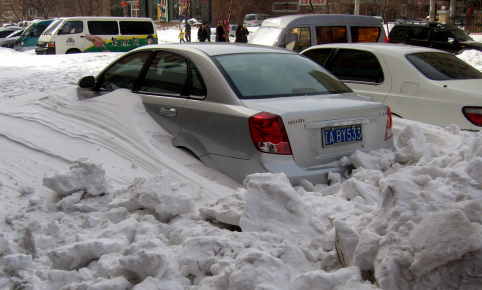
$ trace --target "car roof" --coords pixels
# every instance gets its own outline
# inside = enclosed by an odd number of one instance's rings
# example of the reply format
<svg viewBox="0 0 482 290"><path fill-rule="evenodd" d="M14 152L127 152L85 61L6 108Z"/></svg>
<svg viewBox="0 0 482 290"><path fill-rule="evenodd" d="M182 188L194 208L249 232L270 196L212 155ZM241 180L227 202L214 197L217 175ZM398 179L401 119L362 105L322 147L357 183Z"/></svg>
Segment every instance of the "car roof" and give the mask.
<svg viewBox="0 0 482 290"><path fill-rule="evenodd" d="M381 25L379 20L371 16L355 15L333 14L298 14L296 15L287 15L273 18L269 18L263 22L262 26L273 26L286 27L287 25L310 24L317 25L315 24L320 24L320 20L321 21L328 23L335 21L338 23L343 23L349 25L354 22L357 24L372 24Z"/></svg>
<svg viewBox="0 0 482 290"><path fill-rule="evenodd" d="M135 50L164 49L174 49L179 52L186 51L195 51L202 52L207 55L212 56L228 54L251 53L274 53L297 54L291 51L281 48L267 46L247 44L243 43L191 43L177 44L174 43L170 44L164 44L143 46Z"/></svg>
<svg viewBox="0 0 482 290"><path fill-rule="evenodd" d="M305 50L309 50L317 48L348 48L357 49L357 48L375 51L386 54L399 55L404 55L409 53L428 52L437 52L448 53L446 52L435 49L418 46L390 43L333 43L331 44L324 44L311 47Z"/></svg>

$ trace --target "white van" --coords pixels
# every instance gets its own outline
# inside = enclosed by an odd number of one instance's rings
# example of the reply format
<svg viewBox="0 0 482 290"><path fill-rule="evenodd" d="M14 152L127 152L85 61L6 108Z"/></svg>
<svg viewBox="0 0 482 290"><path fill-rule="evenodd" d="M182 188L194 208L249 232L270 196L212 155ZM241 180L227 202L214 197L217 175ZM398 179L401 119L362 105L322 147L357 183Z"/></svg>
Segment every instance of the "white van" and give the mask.
<svg viewBox="0 0 482 290"><path fill-rule="evenodd" d="M266 14L247 14L245 17L244 21L247 25L249 27L254 27L261 26L262 22L270 17Z"/></svg>
<svg viewBox="0 0 482 290"><path fill-rule="evenodd" d="M301 14L299 15L292 15L270 18L264 21L261 26L250 39L248 43L255 44L282 47L294 51L299 52L311 46L328 43L373 42L388 42L381 22L377 19L371 16L348 15L326 14L312 14L306 15Z"/></svg>
<svg viewBox="0 0 482 290"><path fill-rule="evenodd" d="M69 17L56 19L42 34L38 40L35 50L37 54L64 54L86 52L102 52L106 51L117 52L124 52L148 44L157 44L157 31L153 20L149 18L127 17Z"/></svg>

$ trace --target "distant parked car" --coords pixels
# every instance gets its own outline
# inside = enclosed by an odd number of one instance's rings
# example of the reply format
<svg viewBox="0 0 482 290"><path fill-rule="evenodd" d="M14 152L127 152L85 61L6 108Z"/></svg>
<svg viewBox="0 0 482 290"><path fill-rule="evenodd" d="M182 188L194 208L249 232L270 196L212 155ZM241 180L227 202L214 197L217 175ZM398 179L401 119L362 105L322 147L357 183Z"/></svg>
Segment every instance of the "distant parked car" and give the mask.
<svg viewBox="0 0 482 290"><path fill-rule="evenodd" d="M249 27L261 26L262 22L270 17L266 14L247 14L245 17L244 21L247 25Z"/></svg>
<svg viewBox="0 0 482 290"><path fill-rule="evenodd" d="M456 124L463 129L472 130L482 130L482 72L476 69L452 54L438 50L414 46L390 44L366 44L329 44L313 47L303 51L302 55L306 56L323 66L356 92L371 96L389 106L394 114L404 118L441 126Z"/></svg>
<svg viewBox="0 0 482 290"><path fill-rule="evenodd" d="M0 39L3 38L5 38L9 35L18 30L20 30L23 28L16 26L6 26L8 27L1 28L0 31Z"/></svg>
<svg viewBox="0 0 482 290"><path fill-rule="evenodd" d="M23 32L24 29L20 29L13 32L6 37L4 38L0 38L0 46L3 47L11 48L13 49L15 41Z"/></svg>
<svg viewBox="0 0 482 290"><path fill-rule="evenodd" d="M482 43L476 42L466 33L458 27L451 24L444 24L433 22L422 21L412 22L405 21L394 26L389 35L389 42L414 45L439 49L452 53L461 53L466 50L473 49L482 51Z"/></svg>
<svg viewBox="0 0 482 290"><path fill-rule="evenodd" d="M173 145L191 150L206 166L214 168L241 183L248 174L262 172L284 173L295 186L304 179L314 183L327 182L327 172L344 172L350 168L341 166L338 161L344 156L352 155L356 150L366 151L383 148L393 149L391 113L387 106L357 94L318 65L304 57L284 49L243 44L190 43L184 44L151 45L131 51L112 63L96 77L84 77L79 82L79 93L86 98L98 96L122 88L131 90L142 98L147 112L167 131L173 136Z"/></svg>

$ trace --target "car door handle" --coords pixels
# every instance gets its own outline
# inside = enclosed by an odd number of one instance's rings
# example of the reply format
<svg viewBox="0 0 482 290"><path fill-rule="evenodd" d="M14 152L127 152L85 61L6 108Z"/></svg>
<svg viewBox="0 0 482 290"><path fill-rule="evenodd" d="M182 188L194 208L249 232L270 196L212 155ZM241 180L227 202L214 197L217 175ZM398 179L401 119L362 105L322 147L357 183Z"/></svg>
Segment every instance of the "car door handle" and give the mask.
<svg viewBox="0 0 482 290"><path fill-rule="evenodd" d="M80 38L85 38L85 36L81 35Z"/></svg>
<svg viewBox="0 0 482 290"><path fill-rule="evenodd" d="M160 114L167 117L175 117L176 115L176 109L174 108L164 107L160 109Z"/></svg>

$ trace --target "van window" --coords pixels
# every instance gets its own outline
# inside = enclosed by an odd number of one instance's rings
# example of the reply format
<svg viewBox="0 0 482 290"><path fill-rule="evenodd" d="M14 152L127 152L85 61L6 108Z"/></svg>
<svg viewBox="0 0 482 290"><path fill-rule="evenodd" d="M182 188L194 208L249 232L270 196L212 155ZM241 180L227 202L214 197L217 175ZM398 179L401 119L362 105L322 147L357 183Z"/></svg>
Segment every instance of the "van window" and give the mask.
<svg viewBox="0 0 482 290"><path fill-rule="evenodd" d="M327 69L340 79L346 81L356 81L376 83L382 83L384 78L381 66L376 56L371 53L372 52L350 49L340 49L333 60L328 64Z"/></svg>
<svg viewBox="0 0 482 290"><path fill-rule="evenodd" d="M246 15L245 18L245 20L252 21L252 20L256 20L256 16L254 15Z"/></svg>
<svg viewBox="0 0 482 290"><path fill-rule="evenodd" d="M344 26L317 26L316 29L317 44L338 43L344 43L348 42L347 37L346 27Z"/></svg>
<svg viewBox="0 0 482 290"><path fill-rule="evenodd" d="M118 35L119 31L117 21L88 21L88 27L90 34L95 35Z"/></svg>
<svg viewBox="0 0 482 290"><path fill-rule="evenodd" d="M351 27L351 30L352 42L377 42L379 38L381 30L381 28L379 27Z"/></svg>
<svg viewBox="0 0 482 290"><path fill-rule="evenodd" d="M59 34L72 34L79 33L83 32L83 22L81 21L68 21L62 26L58 33Z"/></svg>
<svg viewBox="0 0 482 290"><path fill-rule="evenodd" d="M137 53L131 54L121 60L117 62L105 72L102 81L101 88L111 91L120 88L132 89L135 81L144 64L148 58L151 54L151 51L144 51Z"/></svg>
<svg viewBox="0 0 482 290"><path fill-rule="evenodd" d="M289 50L299 52L311 46L311 35L309 27L299 27L297 28L292 28L287 31L284 37L283 41L280 45L280 47L284 47Z"/></svg>
<svg viewBox="0 0 482 290"><path fill-rule="evenodd" d="M126 35L145 35L154 34L154 31L152 23L147 21L142 22L138 21L121 21L119 22L121 34Z"/></svg>

